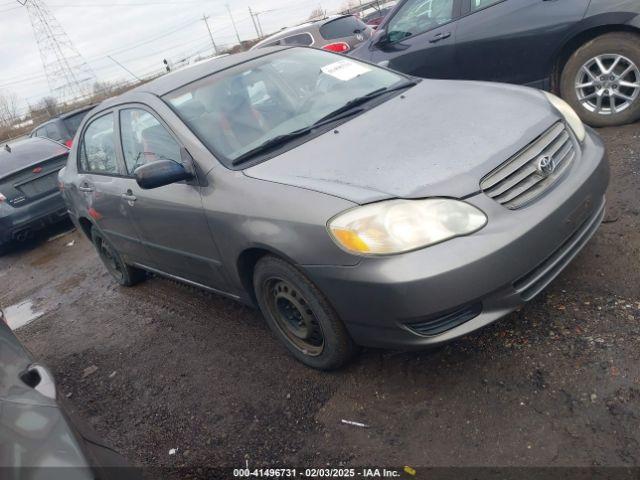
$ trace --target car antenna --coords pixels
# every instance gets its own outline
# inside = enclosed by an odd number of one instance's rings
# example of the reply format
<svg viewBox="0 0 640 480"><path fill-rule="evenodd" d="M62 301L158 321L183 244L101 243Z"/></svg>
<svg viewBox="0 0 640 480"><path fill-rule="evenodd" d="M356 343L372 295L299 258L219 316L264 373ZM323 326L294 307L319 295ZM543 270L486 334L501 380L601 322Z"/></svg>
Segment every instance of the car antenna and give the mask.
<svg viewBox="0 0 640 480"><path fill-rule="evenodd" d="M4 149L9 153L13 152L12 151L10 146L8 145L10 144L5 144L5 145Z"/></svg>

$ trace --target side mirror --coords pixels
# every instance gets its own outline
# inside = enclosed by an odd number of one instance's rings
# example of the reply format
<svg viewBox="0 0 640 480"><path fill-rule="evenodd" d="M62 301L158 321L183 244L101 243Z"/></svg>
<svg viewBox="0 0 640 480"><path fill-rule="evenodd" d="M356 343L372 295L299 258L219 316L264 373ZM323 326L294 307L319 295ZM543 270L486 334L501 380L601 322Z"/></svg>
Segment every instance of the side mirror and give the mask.
<svg viewBox="0 0 640 480"><path fill-rule="evenodd" d="M143 189L152 189L186 180L192 180L193 174L187 171L183 165L171 160L158 160L139 167L135 170L134 175L137 183Z"/></svg>
<svg viewBox="0 0 640 480"><path fill-rule="evenodd" d="M375 37L373 40L372 45L376 47L382 47L388 44L389 40L386 29L379 29L375 31Z"/></svg>

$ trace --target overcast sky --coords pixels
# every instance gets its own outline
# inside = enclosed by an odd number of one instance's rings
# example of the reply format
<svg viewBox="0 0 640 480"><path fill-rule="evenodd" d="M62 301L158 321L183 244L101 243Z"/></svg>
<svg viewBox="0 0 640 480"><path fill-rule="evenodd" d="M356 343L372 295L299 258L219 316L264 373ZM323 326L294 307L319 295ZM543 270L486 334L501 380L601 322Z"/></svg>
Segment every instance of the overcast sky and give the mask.
<svg viewBox="0 0 640 480"><path fill-rule="evenodd" d="M77 49L94 71L98 79L103 81L132 78L106 55L110 55L137 75L142 76L160 68L165 57L174 61L197 52L211 52L211 43L204 23L201 19L203 14L209 15L215 41L220 45L237 42L225 4L229 4L242 40L255 38L256 34L247 7L263 13L260 17L263 29L267 33L306 19L311 11L319 5L331 12L344 4L345 0L131 0L44 0ZM0 93L12 92L17 94L24 108L28 102L32 104L49 92L39 52L26 9L16 1L0 0Z"/></svg>

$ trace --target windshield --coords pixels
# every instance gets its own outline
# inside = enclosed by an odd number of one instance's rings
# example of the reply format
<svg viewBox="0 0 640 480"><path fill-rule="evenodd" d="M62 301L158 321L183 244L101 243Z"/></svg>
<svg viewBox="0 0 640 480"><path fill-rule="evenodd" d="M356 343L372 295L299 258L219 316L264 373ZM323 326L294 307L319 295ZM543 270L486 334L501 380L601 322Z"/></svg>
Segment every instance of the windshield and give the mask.
<svg viewBox="0 0 640 480"><path fill-rule="evenodd" d="M377 67L318 50L303 48L296 48L273 53L213 75L168 94L164 98L173 108L185 123L221 161L231 167L234 160L278 137L310 128L351 101L382 89L390 89L408 82L405 77Z"/></svg>

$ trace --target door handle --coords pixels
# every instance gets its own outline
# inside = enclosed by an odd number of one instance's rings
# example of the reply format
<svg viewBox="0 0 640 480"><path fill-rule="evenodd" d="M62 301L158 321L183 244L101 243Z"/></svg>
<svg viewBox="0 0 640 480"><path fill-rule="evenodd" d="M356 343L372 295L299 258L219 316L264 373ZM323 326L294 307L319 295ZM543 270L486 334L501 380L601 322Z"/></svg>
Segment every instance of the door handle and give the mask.
<svg viewBox="0 0 640 480"><path fill-rule="evenodd" d="M94 190L94 188L86 184L85 185L79 186L78 189L79 191L84 192L93 192Z"/></svg>
<svg viewBox="0 0 640 480"><path fill-rule="evenodd" d="M121 195L121 198L127 201L131 206L137 199L137 198L130 189L127 192Z"/></svg>
<svg viewBox="0 0 640 480"><path fill-rule="evenodd" d="M444 33L439 33L437 34L428 41L431 43L436 43L440 41L448 38L451 37L451 32L442 32Z"/></svg>

